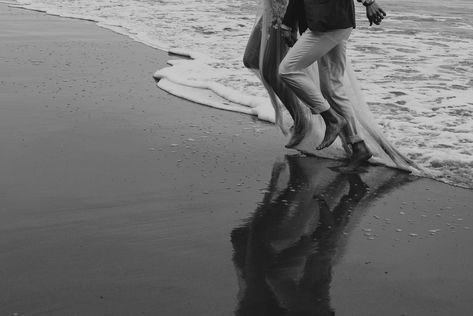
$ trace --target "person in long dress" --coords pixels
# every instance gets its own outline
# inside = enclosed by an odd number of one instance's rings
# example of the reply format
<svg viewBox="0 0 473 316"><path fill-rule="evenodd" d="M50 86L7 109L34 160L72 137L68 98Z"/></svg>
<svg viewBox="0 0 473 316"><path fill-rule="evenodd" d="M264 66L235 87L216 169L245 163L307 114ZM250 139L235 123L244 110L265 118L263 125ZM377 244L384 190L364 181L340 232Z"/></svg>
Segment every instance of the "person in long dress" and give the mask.
<svg viewBox="0 0 473 316"><path fill-rule="evenodd" d="M354 11L352 0L261 0L261 11L247 45L243 60L246 67L255 71L267 89L276 113L276 123L284 132L292 135L286 147L292 148L314 155L331 158L352 158L347 167L349 171L355 169L366 160L372 162L411 171L415 168L415 164L395 149L384 137L376 123L364 99L350 63L345 57L346 41L354 25ZM372 0L362 0L367 8L367 15L370 23L380 24L385 14ZM319 13L320 9L333 10L334 6L341 6L345 8L345 13L341 19L332 14L326 15ZM303 34L297 39L297 28ZM289 51L291 40L296 44ZM340 140L331 145L339 135Z"/></svg>

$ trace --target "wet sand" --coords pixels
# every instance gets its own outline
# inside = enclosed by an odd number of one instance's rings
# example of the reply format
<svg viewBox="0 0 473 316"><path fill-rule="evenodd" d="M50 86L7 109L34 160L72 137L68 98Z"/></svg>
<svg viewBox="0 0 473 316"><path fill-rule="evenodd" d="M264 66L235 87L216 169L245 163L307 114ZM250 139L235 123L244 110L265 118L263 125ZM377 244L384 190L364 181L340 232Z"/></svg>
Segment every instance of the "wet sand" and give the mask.
<svg viewBox="0 0 473 316"><path fill-rule="evenodd" d="M467 315L473 310L472 291L473 192L381 167L371 167L360 175L341 175L329 169L340 162L300 156L283 148L284 139L273 126L242 115L199 106L166 94L155 86L152 75L170 56L88 22L49 16L0 4L0 138L1 142L0 186L0 315L330 315L333 311L338 315Z"/></svg>

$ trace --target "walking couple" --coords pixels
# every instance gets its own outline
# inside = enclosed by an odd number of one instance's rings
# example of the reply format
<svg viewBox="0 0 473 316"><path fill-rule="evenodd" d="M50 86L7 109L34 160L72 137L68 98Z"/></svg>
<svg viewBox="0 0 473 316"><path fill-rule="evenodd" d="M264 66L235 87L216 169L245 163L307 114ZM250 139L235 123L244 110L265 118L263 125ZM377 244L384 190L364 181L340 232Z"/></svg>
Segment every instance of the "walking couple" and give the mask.
<svg viewBox="0 0 473 316"><path fill-rule="evenodd" d="M353 0L262 0L262 12L250 37L244 56L244 65L256 72L267 89L276 112L276 123L285 131L290 130L291 137L286 147L317 154L326 150L329 146L340 147L350 159L348 165L341 169L352 171L368 160L410 171L413 163L396 150L384 137L374 120L363 98L357 81L346 57L346 51L348 39L355 25L355 10ZM357 0L366 7L366 14L370 24L380 24L386 14L374 0ZM317 152L301 149L308 138L316 139L320 141L316 146ZM331 144L340 136L341 144ZM289 112L290 119L283 114Z"/></svg>

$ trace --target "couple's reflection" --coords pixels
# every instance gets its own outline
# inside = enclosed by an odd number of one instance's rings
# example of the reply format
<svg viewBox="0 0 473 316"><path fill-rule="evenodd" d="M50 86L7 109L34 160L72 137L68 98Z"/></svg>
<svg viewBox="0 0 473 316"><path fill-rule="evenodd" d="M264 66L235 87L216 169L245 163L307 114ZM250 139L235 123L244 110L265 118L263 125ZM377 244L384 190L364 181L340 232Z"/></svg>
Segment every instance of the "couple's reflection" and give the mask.
<svg viewBox="0 0 473 316"><path fill-rule="evenodd" d="M407 174L387 168L371 168L362 174L340 174L327 168L338 165L335 161L317 159L312 157L287 156L285 161L274 164L270 183L263 200L245 224L233 230L231 237L234 249L234 261L239 281L239 294L236 315L246 316L308 315L315 316L336 315L330 303L330 284L332 276L332 268L343 251L346 236L375 197L410 181Z"/></svg>

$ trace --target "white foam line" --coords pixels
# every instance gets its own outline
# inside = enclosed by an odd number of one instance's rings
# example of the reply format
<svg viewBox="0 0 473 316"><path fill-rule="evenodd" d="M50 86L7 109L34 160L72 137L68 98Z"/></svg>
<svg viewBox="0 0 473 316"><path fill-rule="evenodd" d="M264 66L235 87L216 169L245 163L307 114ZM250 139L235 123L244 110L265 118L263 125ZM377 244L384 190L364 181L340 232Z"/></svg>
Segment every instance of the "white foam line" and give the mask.
<svg viewBox="0 0 473 316"><path fill-rule="evenodd" d="M190 70L186 66L192 66L192 60L183 60L181 61L170 61L169 63L173 65L172 67L167 67L159 70L154 74L154 78L159 81L165 79L171 82L177 86L209 90L218 96L222 98L221 102L231 102L239 106L240 109L247 108L244 110L237 110L242 113L250 113L257 116L262 120L268 121L274 123L275 119L274 109L268 99L259 97L245 95L241 92L235 90L218 83L204 80L193 80L187 79L185 75ZM191 54L184 51L179 51L179 55L186 57L191 56ZM213 101L209 100L205 101L200 99L198 103L205 104L208 102L213 103ZM181 95L181 97L192 100L192 96L185 96ZM224 105L219 106L211 105L211 106L225 109ZM171 52L176 54L176 49Z"/></svg>
<svg viewBox="0 0 473 316"><path fill-rule="evenodd" d="M167 50L167 52L170 54L179 56L195 60L197 59L202 60L208 60L211 58L210 57L204 54L196 52L190 52L187 50L182 49L178 48L172 48Z"/></svg>
<svg viewBox="0 0 473 316"><path fill-rule="evenodd" d="M18 5L18 3L16 2L0 1L1 5L2 4L8 5L13 7L14 6Z"/></svg>
<svg viewBox="0 0 473 316"><path fill-rule="evenodd" d="M179 78L179 76L168 73L163 74L166 68L156 71L154 77L159 80L158 87L172 94L190 101L216 108L257 116L261 120L275 123L275 118L274 111L268 100L263 98L244 96L230 88L217 83L196 84L196 82ZM200 61L211 59L203 54L175 48L172 49L165 45L146 40L132 33L128 28L121 26L111 25L101 21L60 13L54 13L45 9L34 8L31 4L24 4L1 1L0 2L8 5L11 7L44 13L49 15L85 21L93 22L98 26L128 37L135 41L142 43L150 47L161 50L168 53ZM202 89L211 91L225 100L215 101L210 100L209 94L202 94ZM234 104L225 104L227 100ZM184 85L189 89L182 89Z"/></svg>
<svg viewBox="0 0 473 316"><path fill-rule="evenodd" d="M206 89L199 88L197 87L185 86L176 83L170 80L163 78L157 83L158 87L178 97L197 103L215 108L236 112L253 115L252 109L241 105L235 104L226 104L220 100L213 101L208 99L211 97Z"/></svg>
<svg viewBox="0 0 473 316"><path fill-rule="evenodd" d="M469 187L468 179L472 179L471 170L473 144L468 133L471 129L469 93L459 89L471 86L469 77L462 72L468 71L470 54L469 35L464 39L450 36L444 37L438 32L421 32L422 41L416 35L403 33L399 23L418 23L417 18L437 21L442 19L462 21L450 16L397 13L393 11L391 15L393 28L380 33L368 30L368 37L354 35L353 39L363 52L364 59L372 62L358 62L357 67L361 74L372 74L369 80L361 76L361 81L369 92L368 97L380 104L386 103L388 111L374 108L388 138L410 155L426 170L426 175L446 182L459 181ZM223 45L210 38L199 42L199 34L190 33L183 37L178 36L175 43L167 44L167 39L157 36L159 40L153 38L155 29L141 26L142 20L129 20L118 11L108 10L106 14L97 16L96 11L88 12L84 1L68 1L66 7L54 6L49 2L41 4L23 0L17 1L7 0L0 2L11 7L40 12L50 15L93 22L98 26L128 37L135 41L170 54L187 58L167 61L172 67L161 69L155 75L159 81L158 86L167 92L190 101L220 109L258 116L262 120L274 122L274 111L264 90L246 73L236 66L237 60L231 53L223 55L211 45L229 46L224 49L232 50L245 44L237 40L241 32ZM95 9L108 8L109 0L97 1ZM199 48L224 60L216 60L204 54L196 53ZM222 20L213 26L219 29L229 25L222 15ZM385 63L378 58L380 52L392 57ZM209 22L203 18L196 26L205 28ZM391 38L388 44L380 47L379 43L384 43L387 35ZM153 6L142 5L139 10L151 10ZM187 49L170 49L170 45L178 45ZM151 13L138 16L144 18L152 17L152 10ZM396 95L395 91L405 91L405 95ZM443 65L451 65L458 68L446 69ZM391 96L386 99L386 91L393 91ZM79 4L79 11L75 10L75 3ZM400 71L399 67L405 67L406 72ZM453 83L459 83L459 88L454 87ZM119 18L124 18L122 27ZM370 47L379 48L370 52ZM404 22L407 15L412 18ZM238 90L243 88L250 93ZM446 179L452 174L452 180Z"/></svg>
<svg viewBox="0 0 473 316"><path fill-rule="evenodd" d="M170 47L161 43L156 43L156 41L150 41L140 37L132 33L131 30L123 26L110 25L105 22L89 18L85 18L78 16L69 15L61 13L54 13L45 9L34 8L31 4L25 4L6 2L0 1L2 3L6 4L10 7L32 11L44 13L53 16L66 18L85 21L92 22L98 26L102 28L107 29L121 35L125 35L133 40L141 43L153 48L168 52Z"/></svg>

